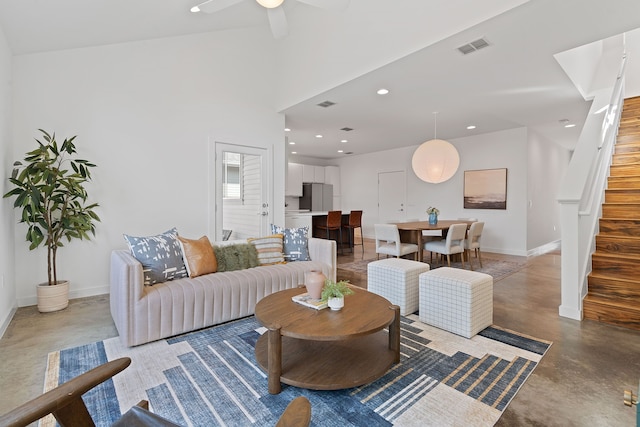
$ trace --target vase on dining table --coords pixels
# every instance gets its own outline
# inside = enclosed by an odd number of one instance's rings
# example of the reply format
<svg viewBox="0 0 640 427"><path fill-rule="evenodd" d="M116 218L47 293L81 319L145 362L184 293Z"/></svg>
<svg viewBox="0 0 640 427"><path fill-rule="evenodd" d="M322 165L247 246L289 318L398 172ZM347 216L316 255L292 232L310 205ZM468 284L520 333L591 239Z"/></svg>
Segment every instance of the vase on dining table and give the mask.
<svg viewBox="0 0 640 427"><path fill-rule="evenodd" d="M429 216L429 224L432 225L436 225L438 221L438 217L436 213L430 213Z"/></svg>

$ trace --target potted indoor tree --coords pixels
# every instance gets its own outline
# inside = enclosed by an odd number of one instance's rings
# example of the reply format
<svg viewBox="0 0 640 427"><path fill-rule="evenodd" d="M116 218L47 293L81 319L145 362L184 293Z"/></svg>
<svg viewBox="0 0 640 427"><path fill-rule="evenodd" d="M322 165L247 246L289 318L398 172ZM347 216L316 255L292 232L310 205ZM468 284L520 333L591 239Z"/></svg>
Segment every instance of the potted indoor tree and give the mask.
<svg viewBox="0 0 640 427"><path fill-rule="evenodd" d="M44 143L37 139L38 148L25 154L23 162L15 161L10 181L15 187L5 194L4 198L15 196L14 207L21 210L20 222L28 224L26 239L30 244L29 249L33 250L42 245L47 246L47 264L48 282L37 285L38 309L42 312L54 311L64 309L68 304L68 281L57 279L57 252L65 239L69 242L73 239L91 239L89 233L95 236L95 222L100 220L95 211L98 203L87 203L88 196L84 184L91 179L90 169L96 166L86 160L76 158L75 136L67 139L59 146L54 133L50 134L39 128Z"/></svg>
<svg viewBox="0 0 640 427"><path fill-rule="evenodd" d="M337 282L330 279L326 279L321 295L322 301L327 301L328 306L333 310L340 310L344 305L344 297L355 292L349 287L349 281L345 280L337 281Z"/></svg>

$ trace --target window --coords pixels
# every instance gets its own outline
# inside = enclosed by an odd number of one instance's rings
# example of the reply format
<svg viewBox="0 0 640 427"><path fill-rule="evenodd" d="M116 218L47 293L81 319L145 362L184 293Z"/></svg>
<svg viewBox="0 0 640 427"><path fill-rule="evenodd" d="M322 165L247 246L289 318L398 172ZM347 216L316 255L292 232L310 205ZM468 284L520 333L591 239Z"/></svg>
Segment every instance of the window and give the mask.
<svg viewBox="0 0 640 427"><path fill-rule="evenodd" d="M227 152L223 152L223 198L229 200L235 200L242 201L242 183L240 177L241 177L242 157L240 153Z"/></svg>

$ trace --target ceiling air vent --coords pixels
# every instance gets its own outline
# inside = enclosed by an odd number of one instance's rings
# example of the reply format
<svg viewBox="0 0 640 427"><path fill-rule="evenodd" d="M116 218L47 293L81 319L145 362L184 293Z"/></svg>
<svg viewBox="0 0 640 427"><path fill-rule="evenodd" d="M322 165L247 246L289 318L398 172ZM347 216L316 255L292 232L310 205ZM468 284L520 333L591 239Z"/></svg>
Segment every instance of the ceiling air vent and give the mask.
<svg viewBox="0 0 640 427"><path fill-rule="evenodd" d="M485 39L481 38L481 39L476 40L464 45L457 48L460 52L466 55L467 54L471 53L489 46L489 44Z"/></svg>
<svg viewBox="0 0 640 427"><path fill-rule="evenodd" d="M348 127L344 127L339 130L347 132L349 131L351 131L354 129L349 127Z"/></svg>
<svg viewBox="0 0 640 427"><path fill-rule="evenodd" d="M335 103L330 101L325 101L318 104L317 105L321 107L326 108L335 105Z"/></svg>

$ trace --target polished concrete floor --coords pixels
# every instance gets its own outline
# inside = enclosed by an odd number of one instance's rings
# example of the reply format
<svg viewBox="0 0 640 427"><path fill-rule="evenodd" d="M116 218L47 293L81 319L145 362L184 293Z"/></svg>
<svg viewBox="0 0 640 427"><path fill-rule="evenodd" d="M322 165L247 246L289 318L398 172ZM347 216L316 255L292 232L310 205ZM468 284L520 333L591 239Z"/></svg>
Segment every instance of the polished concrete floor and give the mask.
<svg viewBox="0 0 640 427"><path fill-rule="evenodd" d="M560 291L560 254L552 253L527 259L527 267L494 284L494 324L538 338L553 341L553 345L509 406L497 424L501 426L635 426L635 410L623 405L623 391L630 388L637 392L640 375L640 332L628 330L587 320L580 322L559 317ZM117 334L110 316L108 295L70 301L70 306L61 312L41 314L33 307L20 308L0 341L0 414L5 412L42 392L47 354L52 351L109 338ZM350 262L361 258L360 246L353 255L339 256L338 263ZM365 258L375 257L372 242L365 242ZM366 287L366 277L350 277L354 284ZM512 259L516 257L485 253L486 258Z"/></svg>

